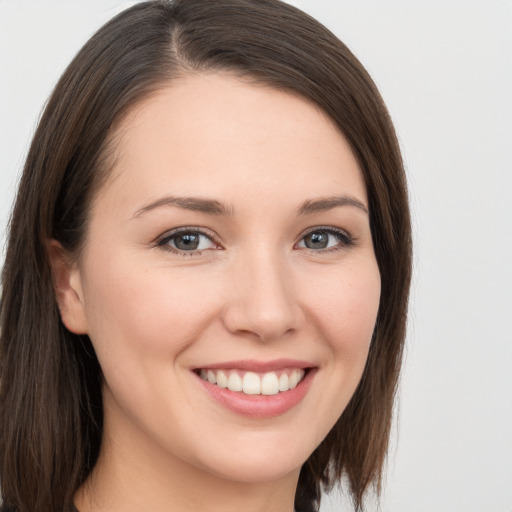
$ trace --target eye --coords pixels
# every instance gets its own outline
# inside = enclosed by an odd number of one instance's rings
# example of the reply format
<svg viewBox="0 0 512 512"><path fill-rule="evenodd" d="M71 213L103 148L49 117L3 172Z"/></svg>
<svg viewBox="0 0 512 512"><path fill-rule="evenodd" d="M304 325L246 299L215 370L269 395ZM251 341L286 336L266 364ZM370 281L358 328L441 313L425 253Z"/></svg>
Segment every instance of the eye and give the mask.
<svg viewBox="0 0 512 512"><path fill-rule="evenodd" d="M218 246L211 237L198 230L189 228L180 228L170 233L167 234L158 241L157 245L163 248L174 252L185 253L197 253L204 250L217 249Z"/></svg>
<svg viewBox="0 0 512 512"><path fill-rule="evenodd" d="M353 243L352 237L347 233L336 228L328 227L330 228L315 228L304 235L297 245L297 247L317 251L333 250L345 248L351 246Z"/></svg>

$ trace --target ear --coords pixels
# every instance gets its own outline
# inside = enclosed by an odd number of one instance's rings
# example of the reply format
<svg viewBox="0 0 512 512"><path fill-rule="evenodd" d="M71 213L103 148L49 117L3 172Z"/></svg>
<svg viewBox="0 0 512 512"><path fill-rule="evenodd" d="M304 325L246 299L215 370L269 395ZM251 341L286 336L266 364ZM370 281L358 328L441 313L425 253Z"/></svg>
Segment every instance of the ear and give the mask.
<svg viewBox="0 0 512 512"><path fill-rule="evenodd" d="M74 263L67 252L60 243L53 239L46 242L46 249L50 264L54 289L62 321L68 330L76 334L88 334L88 326L83 297L82 281L78 265Z"/></svg>

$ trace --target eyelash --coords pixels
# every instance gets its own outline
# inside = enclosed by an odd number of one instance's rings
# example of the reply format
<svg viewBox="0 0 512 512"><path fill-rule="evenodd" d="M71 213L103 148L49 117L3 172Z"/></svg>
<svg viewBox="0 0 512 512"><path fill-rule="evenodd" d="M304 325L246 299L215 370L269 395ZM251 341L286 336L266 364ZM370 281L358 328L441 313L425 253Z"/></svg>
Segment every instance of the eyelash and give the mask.
<svg viewBox="0 0 512 512"><path fill-rule="evenodd" d="M334 236L338 240L339 244L333 247L319 250L312 249L305 247L304 249L314 253L329 253L341 250L345 250L353 246L357 240L344 230L330 226L316 226L309 229L304 233L302 235L299 242L301 242L309 235L316 233L326 233Z"/></svg>
<svg viewBox="0 0 512 512"><path fill-rule="evenodd" d="M196 235L206 238L219 247L220 243L217 238L217 237L201 228L190 226L177 228L165 234L157 239L156 246L162 249L185 257L190 256L194 256L202 254L203 250L196 250L186 251L173 247L169 244L172 240L177 238L181 235Z"/></svg>
<svg viewBox="0 0 512 512"><path fill-rule="evenodd" d="M197 256L202 254L204 250L212 250L210 249L184 251L171 246L170 242L181 235L195 235L206 238L219 247L220 243L217 237L201 228L190 226L175 229L156 239L156 246L162 249L184 257ZM309 252L317 254L320 253L329 253L341 250L345 250L354 245L356 240L346 231L330 226L316 226L303 233L299 241L293 246L296 247L298 243L303 242L306 237L314 233L326 233L333 236L338 240L339 244L334 247L316 250L306 247L302 248Z"/></svg>

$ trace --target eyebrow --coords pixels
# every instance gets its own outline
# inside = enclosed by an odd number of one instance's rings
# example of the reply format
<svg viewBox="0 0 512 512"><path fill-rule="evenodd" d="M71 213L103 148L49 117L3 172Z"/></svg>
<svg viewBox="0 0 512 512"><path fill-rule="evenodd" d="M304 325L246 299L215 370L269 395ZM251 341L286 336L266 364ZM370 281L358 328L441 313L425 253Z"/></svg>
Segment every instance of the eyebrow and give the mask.
<svg viewBox="0 0 512 512"><path fill-rule="evenodd" d="M347 195L335 196L317 199L315 200L306 200L298 209L298 215L305 215L327 211L337 207L350 206L358 208L368 214L368 208L358 199L352 196Z"/></svg>
<svg viewBox="0 0 512 512"><path fill-rule="evenodd" d="M133 216L134 219L146 213L155 209L165 206L176 206L183 209L214 215L231 215L231 210L217 200L189 197L178 197L168 196L157 200L137 210Z"/></svg>
<svg viewBox="0 0 512 512"><path fill-rule="evenodd" d="M233 210L217 200L191 197L182 197L166 196L150 203L136 211L132 218L137 218L146 213L155 209L166 206L173 206L192 211L214 215L223 215L228 216L233 214ZM368 214L368 209L363 203L353 196L343 195L304 201L301 206L297 209L299 215L305 215L323 212L339 207L350 206L358 208Z"/></svg>

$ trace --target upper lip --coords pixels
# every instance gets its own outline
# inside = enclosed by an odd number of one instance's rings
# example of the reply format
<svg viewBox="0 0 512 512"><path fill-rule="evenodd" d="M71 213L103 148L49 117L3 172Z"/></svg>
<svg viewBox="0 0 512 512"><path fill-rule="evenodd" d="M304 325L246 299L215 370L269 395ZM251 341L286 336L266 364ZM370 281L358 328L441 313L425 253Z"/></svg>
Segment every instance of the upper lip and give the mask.
<svg viewBox="0 0 512 512"><path fill-rule="evenodd" d="M315 365L307 361L283 358L270 361L246 360L235 360L204 365L193 368L196 370L202 369L223 370L239 370L257 372L262 373L280 370L287 368L298 368L305 369L314 367Z"/></svg>

